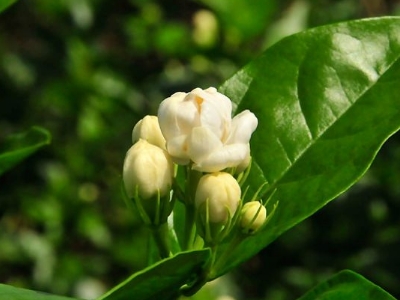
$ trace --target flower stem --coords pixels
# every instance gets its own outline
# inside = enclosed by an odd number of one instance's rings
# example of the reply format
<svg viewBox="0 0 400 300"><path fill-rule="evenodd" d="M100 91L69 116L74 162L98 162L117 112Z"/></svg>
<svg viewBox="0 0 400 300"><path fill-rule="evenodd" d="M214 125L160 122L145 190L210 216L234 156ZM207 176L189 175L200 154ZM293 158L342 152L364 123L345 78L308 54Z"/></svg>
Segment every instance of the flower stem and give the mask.
<svg viewBox="0 0 400 300"><path fill-rule="evenodd" d="M168 227L167 223L163 223L162 225L150 227L151 233L159 251L159 252L161 259L168 258L170 255L170 251L167 238L168 238Z"/></svg>
<svg viewBox="0 0 400 300"><path fill-rule="evenodd" d="M213 260L213 264L209 273L209 279L214 279L217 274L218 270L222 269L223 267L226 263L228 258L230 258L229 255L243 240L246 237L240 233L239 233L230 241L222 253L219 255L218 260L216 259L217 253L216 248L213 254L214 255Z"/></svg>
<svg viewBox="0 0 400 300"><path fill-rule="evenodd" d="M185 218L184 239L184 249L189 250L192 248L195 237L195 209L194 205L190 204L186 204L185 207Z"/></svg>
<svg viewBox="0 0 400 300"><path fill-rule="evenodd" d="M187 178L185 190L185 227L183 243L184 249L187 250L192 249L195 238L195 204L194 202L198 183L202 175L202 173L191 169L191 165L188 165L186 170Z"/></svg>

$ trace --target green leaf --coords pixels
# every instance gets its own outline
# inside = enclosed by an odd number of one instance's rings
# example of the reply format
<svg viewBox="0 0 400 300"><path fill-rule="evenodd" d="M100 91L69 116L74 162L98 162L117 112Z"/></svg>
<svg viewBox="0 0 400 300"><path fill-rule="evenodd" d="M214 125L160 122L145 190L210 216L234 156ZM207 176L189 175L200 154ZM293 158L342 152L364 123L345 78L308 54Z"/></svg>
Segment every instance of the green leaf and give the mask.
<svg viewBox="0 0 400 300"><path fill-rule="evenodd" d="M24 289L11 286L10 285L0 284L0 300L73 300L77 298L72 298L60 296L52 295L47 293Z"/></svg>
<svg viewBox="0 0 400 300"><path fill-rule="evenodd" d="M26 132L15 134L7 138L0 148L0 175L13 167L18 163L30 155L43 146L49 144L51 139L50 134L47 130L39 127L33 127Z"/></svg>
<svg viewBox="0 0 400 300"><path fill-rule="evenodd" d="M0 13L7 9L10 6L16 2L18 0L3 0L1 1L0 2Z"/></svg>
<svg viewBox="0 0 400 300"><path fill-rule="evenodd" d="M344 299L349 300L357 300L361 299L366 300L373 300L377 299L382 300L394 300L396 299L378 286L356 273L348 270L345 270L338 273L326 281L318 285L301 297L299 300L313 300L317 299L322 300L340 300Z"/></svg>
<svg viewBox="0 0 400 300"><path fill-rule="evenodd" d="M137 299L156 300L160 299L167 300L175 300L179 295L179 291L180 287L194 279L196 275L211 255L209 249L203 249L187 252L183 252L177 255L159 262L146 269L136 273L98 299L99 300L116 300Z"/></svg>
<svg viewBox="0 0 400 300"><path fill-rule="evenodd" d="M382 144L400 128L400 90L399 86L400 70L400 17L386 17L353 21L316 28L285 38L230 78L220 89L237 104L237 112L248 108L258 116L259 125L252 138L252 156L260 170L252 172L248 182L252 183L254 178L264 178L268 183L267 194L277 189L268 206L268 211L279 199L279 205L273 217L264 230L240 243L233 251L227 251L227 246L221 248L218 257L226 256L227 263L223 264L216 270L217 275L221 275L252 256L274 240L281 234L311 215L351 186L365 173Z"/></svg>

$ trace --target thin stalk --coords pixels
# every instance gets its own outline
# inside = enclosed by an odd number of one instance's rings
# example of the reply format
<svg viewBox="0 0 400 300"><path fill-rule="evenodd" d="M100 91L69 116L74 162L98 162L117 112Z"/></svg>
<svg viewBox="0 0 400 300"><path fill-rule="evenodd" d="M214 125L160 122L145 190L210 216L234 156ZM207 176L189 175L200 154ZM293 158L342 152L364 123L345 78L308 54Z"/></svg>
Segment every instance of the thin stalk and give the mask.
<svg viewBox="0 0 400 300"><path fill-rule="evenodd" d="M194 203L197 186L200 179L203 173L197 171L191 170L191 165L189 164L186 169L187 179L185 191L185 225L183 245L185 250L192 249L196 234L195 229L195 203Z"/></svg>
<svg viewBox="0 0 400 300"><path fill-rule="evenodd" d="M211 269L209 273L209 279L211 279L215 278L216 273L222 266L226 264L227 259L229 256L228 254L232 252L234 248L235 248L242 242L245 237L246 236L240 233L239 233L231 240L225 249L225 251L220 255L218 260L216 260L216 254L217 250L216 248L212 258L213 262Z"/></svg>
<svg viewBox="0 0 400 300"><path fill-rule="evenodd" d="M167 223L165 223L158 226L150 227L151 233L152 235L159 252L161 259L168 258L170 255L170 251L167 239L168 238L168 234L167 229L168 231Z"/></svg>
<svg viewBox="0 0 400 300"><path fill-rule="evenodd" d="M185 218L184 239L184 249L189 250L193 247L193 243L195 238L195 209L194 205L185 204Z"/></svg>

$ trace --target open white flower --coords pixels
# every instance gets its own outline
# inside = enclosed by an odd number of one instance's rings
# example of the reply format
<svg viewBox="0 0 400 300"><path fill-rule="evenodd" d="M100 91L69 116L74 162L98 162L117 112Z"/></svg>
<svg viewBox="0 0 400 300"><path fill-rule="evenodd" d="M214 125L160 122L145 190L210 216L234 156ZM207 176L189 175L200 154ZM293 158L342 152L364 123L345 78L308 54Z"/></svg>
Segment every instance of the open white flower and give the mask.
<svg viewBox="0 0 400 300"><path fill-rule="evenodd" d="M235 167L249 160L250 152L249 142L251 135L258 125L258 121L254 114L247 110L243 111L232 119L232 105L230 99L213 88L204 90L197 88L188 93L177 92L162 102L159 108L158 117L161 130L166 140L166 148L176 163L183 164L193 161L193 169L204 172L216 172L229 167Z"/></svg>

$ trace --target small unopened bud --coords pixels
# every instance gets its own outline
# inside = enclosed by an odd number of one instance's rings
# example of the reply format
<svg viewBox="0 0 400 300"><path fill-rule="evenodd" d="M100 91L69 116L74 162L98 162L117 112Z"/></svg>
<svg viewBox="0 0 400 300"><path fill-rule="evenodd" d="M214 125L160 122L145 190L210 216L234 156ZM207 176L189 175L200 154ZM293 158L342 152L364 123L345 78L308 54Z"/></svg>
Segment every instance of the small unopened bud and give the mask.
<svg viewBox="0 0 400 300"><path fill-rule="evenodd" d="M140 138L128 151L125 158L123 170L123 179L125 188L128 196L131 198L135 197L137 192L140 198L146 199L159 194L161 197L168 193L169 193L172 183L173 173L173 164L171 159L166 151Z"/></svg>
<svg viewBox="0 0 400 300"><path fill-rule="evenodd" d="M266 220L267 213L266 209L263 204L258 201L251 201L246 203L243 207L241 211L241 219L240 224L245 233L252 234L259 230L264 224Z"/></svg>
<svg viewBox="0 0 400 300"><path fill-rule="evenodd" d="M157 116L153 116L147 115L136 124L132 132L132 142L135 143L140 139L146 140L150 144L157 146L165 150L165 146L166 142L160 128Z"/></svg>
<svg viewBox="0 0 400 300"><path fill-rule="evenodd" d="M209 221L213 223L223 223L227 221L229 216L232 217L235 213L241 198L241 190L239 184L233 176L224 172L218 172L205 175L199 181L195 197L195 204L197 208L200 208L202 214L207 208L209 216ZM204 203L209 207L204 207Z"/></svg>

